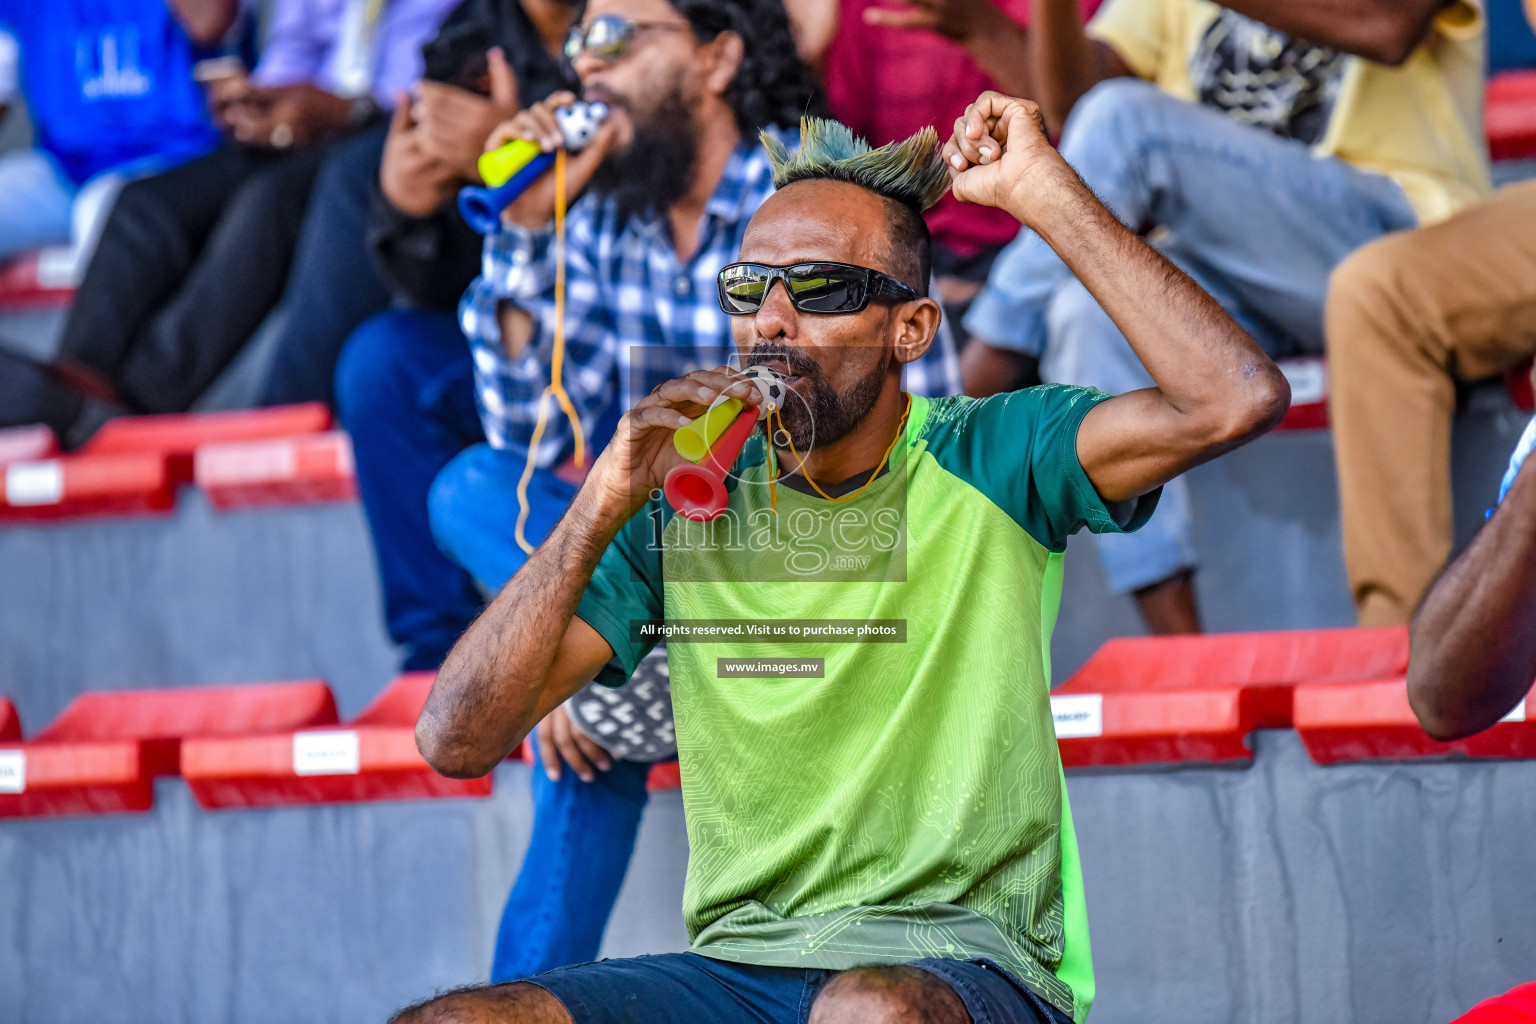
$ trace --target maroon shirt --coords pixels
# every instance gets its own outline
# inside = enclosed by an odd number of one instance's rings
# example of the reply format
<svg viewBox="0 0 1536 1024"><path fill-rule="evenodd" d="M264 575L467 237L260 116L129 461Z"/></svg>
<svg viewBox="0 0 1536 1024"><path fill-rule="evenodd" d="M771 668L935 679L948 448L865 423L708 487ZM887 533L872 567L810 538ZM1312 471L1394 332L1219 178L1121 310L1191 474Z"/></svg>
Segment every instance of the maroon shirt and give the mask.
<svg viewBox="0 0 1536 1024"><path fill-rule="evenodd" d="M867 8L893 6L881 0L840 0L839 27L826 56L826 91L833 116L876 146L906 138L923 127L933 125L946 140L956 119L982 91L998 87L960 45L933 32L868 26L862 19ZM936 241L962 258L1008 242L1018 233L1019 223L1002 210L963 204L947 194L925 217ZM989 0L1020 25L1028 25L1028 0ZM1098 8L1102 0L1083 0L1085 18Z"/></svg>

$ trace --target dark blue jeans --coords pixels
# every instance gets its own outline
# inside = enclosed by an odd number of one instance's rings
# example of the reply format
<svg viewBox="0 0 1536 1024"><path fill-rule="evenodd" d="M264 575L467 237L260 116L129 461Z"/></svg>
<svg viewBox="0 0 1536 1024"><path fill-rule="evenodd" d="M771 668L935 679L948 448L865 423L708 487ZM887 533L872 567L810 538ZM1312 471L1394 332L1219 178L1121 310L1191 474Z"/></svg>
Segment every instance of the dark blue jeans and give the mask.
<svg viewBox="0 0 1536 1024"><path fill-rule="evenodd" d="M483 605L481 595L469 573L444 555L433 540L428 520L428 495L434 479L462 449L484 439L475 403L469 350L453 316L443 313L391 310L368 319L348 339L336 368L336 396L342 421L353 439L358 485L374 543L389 635L403 650L403 670L435 670Z"/></svg>
<svg viewBox="0 0 1536 1024"><path fill-rule="evenodd" d="M647 793L648 764L616 760L608 772L598 772L592 783L583 783L571 770L552 781L538 762L530 769L535 812L530 844L501 919L491 973L492 983L518 979L566 965L594 960L631 856ZM440 548L491 591L498 590L527 560L513 533L519 506L515 489L527 457L521 452L498 450L482 444L458 454L433 484L429 502L430 521ZM535 546L549 534L577 490L546 470L533 473L528 487L529 513L524 535Z"/></svg>
<svg viewBox="0 0 1536 1024"><path fill-rule="evenodd" d="M338 358L350 334L369 316L388 307L389 295L377 273L366 243L373 182L377 180L388 125L380 125L334 147L318 173L281 302L284 315L261 401L265 406L310 401L333 402L332 382Z"/></svg>
<svg viewBox="0 0 1536 1024"><path fill-rule="evenodd" d="M492 983L513 981L569 965L596 960L602 937L630 860L647 794L648 764L615 760L608 772L597 771L592 783L581 782L573 771L565 770L557 782L550 779L539 762L530 769L535 817L529 845L500 920L490 977Z"/></svg>

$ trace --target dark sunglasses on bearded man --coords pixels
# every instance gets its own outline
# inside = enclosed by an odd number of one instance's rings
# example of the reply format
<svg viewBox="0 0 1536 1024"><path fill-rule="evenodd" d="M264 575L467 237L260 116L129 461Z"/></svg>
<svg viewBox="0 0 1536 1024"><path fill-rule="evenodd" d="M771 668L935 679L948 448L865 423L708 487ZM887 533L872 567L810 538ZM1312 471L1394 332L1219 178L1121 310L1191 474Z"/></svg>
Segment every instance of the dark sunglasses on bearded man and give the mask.
<svg viewBox="0 0 1536 1024"><path fill-rule="evenodd" d="M775 281L782 281L794 308L803 313L840 314L861 312L873 298L888 298L897 301L910 301L921 297L911 287L888 275L872 269L839 262L807 262L780 267L751 263L734 263L723 268L717 277L720 308L729 315L746 315L754 313L763 305Z"/></svg>

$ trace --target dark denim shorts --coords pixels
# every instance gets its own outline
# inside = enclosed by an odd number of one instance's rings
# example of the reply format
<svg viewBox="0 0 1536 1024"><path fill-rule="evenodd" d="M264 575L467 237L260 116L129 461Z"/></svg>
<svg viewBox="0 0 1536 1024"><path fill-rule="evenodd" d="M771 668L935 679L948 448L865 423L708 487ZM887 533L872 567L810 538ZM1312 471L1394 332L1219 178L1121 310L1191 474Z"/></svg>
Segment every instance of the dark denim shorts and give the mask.
<svg viewBox="0 0 1536 1024"><path fill-rule="evenodd" d="M556 996L578 1024L719 1024L723 1022L754 1022L758 1024L805 1024L818 992L837 972L828 970L756 966L717 960L691 952L606 960L559 969L526 980ZM1071 1024L1071 1018L1016 983L986 960L918 959L907 964L934 974L956 990L975 1024Z"/></svg>

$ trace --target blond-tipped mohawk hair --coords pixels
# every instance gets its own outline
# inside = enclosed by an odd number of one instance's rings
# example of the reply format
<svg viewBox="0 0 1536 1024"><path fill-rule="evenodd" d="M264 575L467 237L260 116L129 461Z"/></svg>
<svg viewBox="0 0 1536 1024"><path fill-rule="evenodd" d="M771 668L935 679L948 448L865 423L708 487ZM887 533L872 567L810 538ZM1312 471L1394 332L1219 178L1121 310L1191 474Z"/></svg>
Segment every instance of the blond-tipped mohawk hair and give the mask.
<svg viewBox="0 0 1536 1024"><path fill-rule="evenodd" d="M874 148L836 120L805 117L801 121L801 146L792 154L776 137L765 131L760 136L774 167L775 185L779 188L804 180L833 180L854 184L906 205L920 214L935 204L949 187L949 178L940 156L937 134L932 127L925 127L904 141Z"/></svg>

